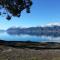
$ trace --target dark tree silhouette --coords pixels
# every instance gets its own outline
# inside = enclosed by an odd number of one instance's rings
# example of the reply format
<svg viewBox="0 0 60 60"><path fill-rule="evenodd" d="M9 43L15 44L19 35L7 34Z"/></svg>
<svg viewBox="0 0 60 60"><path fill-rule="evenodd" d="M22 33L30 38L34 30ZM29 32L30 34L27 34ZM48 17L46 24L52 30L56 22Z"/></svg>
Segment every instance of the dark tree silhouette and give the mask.
<svg viewBox="0 0 60 60"><path fill-rule="evenodd" d="M7 14L7 15L6 19L9 20L10 20L12 16L15 16L20 17L21 13L21 10L22 12L25 8L26 10L27 11L25 12L30 13L30 6L32 5L32 1L30 0L0 0L0 10L3 8L4 8L6 12L3 12L3 14ZM1 11L0 12L0 16L2 14ZM8 13L9 13L9 14L8 15ZM10 17L10 15L11 15L11 16Z"/></svg>

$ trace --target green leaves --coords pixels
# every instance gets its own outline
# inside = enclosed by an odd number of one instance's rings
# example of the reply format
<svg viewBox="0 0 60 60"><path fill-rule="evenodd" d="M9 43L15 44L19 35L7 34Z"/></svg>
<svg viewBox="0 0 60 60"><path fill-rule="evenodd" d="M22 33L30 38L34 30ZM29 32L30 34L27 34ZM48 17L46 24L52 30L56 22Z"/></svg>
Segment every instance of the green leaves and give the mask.
<svg viewBox="0 0 60 60"><path fill-rule="evenodd" d="M21 14L21 11L23 11L25 8L27 13L30 13L30 7L32 5L32 1L31 0L0 0L0 4L2 6L2 8L5 8L6 11L7 13L7 20L10 20L11 19L11 16L17 16L17 17L20 17ZM3 12L5 14L5 12ZM0 9L0 10L2 10ZM12 15L10 16L10 15ZM0 7L1 8L1 7ZM0 11L1 12L1 11ZM9 14L8 14L9 13Z"/></svg>

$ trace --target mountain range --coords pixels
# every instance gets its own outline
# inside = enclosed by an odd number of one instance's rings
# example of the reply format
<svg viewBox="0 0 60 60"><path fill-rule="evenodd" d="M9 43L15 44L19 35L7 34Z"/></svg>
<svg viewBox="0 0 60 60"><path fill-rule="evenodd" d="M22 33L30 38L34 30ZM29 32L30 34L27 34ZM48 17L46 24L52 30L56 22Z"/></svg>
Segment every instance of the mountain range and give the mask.
<svg viewBox="0 0 60 60"><path fill-rule="evenodd" d="M36 35L41 35L54 36L60 36L60 26L54 25L53 26L49 26L39 27L35 27L23 28L16 27L15 29L15 27L9 28L6 30L8 34L13 34L16 35L14 34L20 35L18 34L23 34Z"/></svg>

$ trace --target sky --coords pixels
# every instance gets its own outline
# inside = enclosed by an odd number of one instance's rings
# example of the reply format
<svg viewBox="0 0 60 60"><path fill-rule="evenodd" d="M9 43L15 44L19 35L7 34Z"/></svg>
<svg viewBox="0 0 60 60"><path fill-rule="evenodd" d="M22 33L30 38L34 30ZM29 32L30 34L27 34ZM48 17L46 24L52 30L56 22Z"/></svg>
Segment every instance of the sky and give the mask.
<svg viewBox="0 0 60 60"><path fill-rule="evenodd" d="M19 18L15 17L11 17L13 18L9 21L5 19L6 17L4 15L0 16L0 29L7 29L11 27L22 27L20 28L25 27L31 27L40 26L52 23L55 24L53 23L60 24L60 0L31 0L33 1L33 5L31 7L31 13L27 14L25 10L23 12L22 10L21 17Z"/></svg>

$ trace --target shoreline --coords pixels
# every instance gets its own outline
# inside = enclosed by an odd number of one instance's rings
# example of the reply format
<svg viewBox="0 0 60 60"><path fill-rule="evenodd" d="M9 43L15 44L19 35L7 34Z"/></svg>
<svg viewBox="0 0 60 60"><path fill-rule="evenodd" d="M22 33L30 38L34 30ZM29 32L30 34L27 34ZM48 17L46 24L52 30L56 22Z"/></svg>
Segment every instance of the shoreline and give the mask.
<svg viewBox="0 0 60 60"><path fill-rule="evenodd" d="M36 42L33 43L28 41L28 42L21 42L17 45L17 43L14 42L14 45L13 42L11 43L11 42L8 43L8 42L5 41L2 41L4 42L3 44L0 44L0 60L17 60L18 59L18 60L60 60L60 49L56 48L57 45L56 44L58 44L58 43L53 43L53 42L47 44L45 43L36 43ZM40 47L41 46L43 45L43 46L46 46L46 45L49 47L49 46L51 47L52 46L54 45L55 47L54 49L53 48L47 48L45 47L45 48ZM2 42L1 40L0 42ZM28 46L27 48L26 46ZM60 47L60 44L59 44ZM4 43L6 43L4 44ZM50 44L48 45L48 44ZM9 44L10 43L10 44ZM12 44L13 44L13 45ZM28 44L29 44L29 45ZM56 46L55 46L56 45ZM35 47L34 46L35 46ZM39 46L39 47L38 46ZM34 47L34 48L33 47Z"/></svg>
<svg viewBox="0 0 60 60"><path fill-rule="evenodd" d="M60 43L54 42L38 42L26 41L8 41L0 40L0 45L11 46L11 47L20 48L26 48L39 50L40 49L60 49Z"/></svg>

